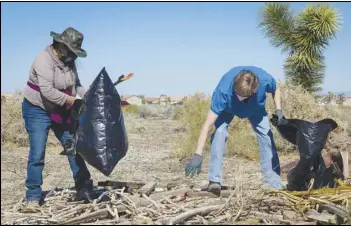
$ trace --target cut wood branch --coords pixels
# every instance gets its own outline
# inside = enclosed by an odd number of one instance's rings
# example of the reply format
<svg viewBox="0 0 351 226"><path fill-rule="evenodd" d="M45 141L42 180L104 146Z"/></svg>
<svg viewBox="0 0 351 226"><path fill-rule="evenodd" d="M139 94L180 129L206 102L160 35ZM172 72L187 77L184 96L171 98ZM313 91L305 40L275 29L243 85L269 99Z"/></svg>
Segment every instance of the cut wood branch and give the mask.
<svg viewBox="0 0 351 226"><path fill-rule="evenodd" d="M154 205L157 209L160 209L160 207L157 203L157 202L149 198L146 194L142 194L143 198L144 198Z"/></svg>
<svg viewBox="0 0 351 226"><path fill-rule="evenodd" d="M221 197L222 198L226 198L230 197L231 194L233 194L233 191L227 190L229 191L221 191L221 193L219 197L216 195L210 192L205 191L201 191L189 192L186 194L190 197L204 197L213 198L217 198Z"/></svg>
<svg viewBox="0 0 351 226"><path fill-rule="evenodd" d="M348 218L351 222L351 210L349 211L348 211L337 206L333 204L320 204L320 206L319 206L321 210L326 210L331 213L335 214L342 218Z"/></svg>
<svg viewBox="0 0 351 226"><path fill-rule="evenodd" d="M252 212L255 216L256 219L269 221L273 221L282 223L290 225L294 225L294 222L288 220L284 220L282 216L276 216L268 214L257 212Z"/></svg>
<svg viewBox="0 0 351 226"><path fill-rule="evenodd" d="M146 195L150 195L151 193L152 192L153 192L157 184L156 182L149 182L139 189L138 193L141 195L145 194Z"/></svg>
<svg viewBox="0 0 351 226"><path fill-rule="evenodd" d="M125 188L126 190L131 189L139 189L145 185L145 183L141 182L130 182L116 181L112 181L106 180L108 181L98 182L98 186L104 187L108 187L108 186L116 188L121 188L119 189Z"/></svg>
<svg viewBox="0 0 351 226"><path fill-rule="evenodd" d="M321 222L333 224L337 224L338 220L336 215L329 214L326 212L320 213L315 210L310 210L304 215L309 219L316 220Z"/></svg>
<svg viewBox="0 0 351 226"><path fill-rule="evenodd" d="M242 205L235 217L233 219L231 223L232 223L236 222L241 215L244 208L244 205Z"/></svg>
<svg viewBox="0 0 351 226"><path fill-rule="evenodd" d="M165 201L178 209L183 210L181 211L185 211L187 210L183 207L178 205L170 200L166 197L164 197L164 199Z"/></svg>
<svg viewBox="0 0 351 226"><path fill-rule="evenodd" d="M150 195L149 197L153 200L155 201L159 201L163 199L165 197L173 196L184 195L192 190L193 189L187 188L180 188L180 189L164 192L162 192Z"/></svg>
<svg viewBox="0 0 351 226"><path fill-rule="evenodd" d="M214 224L218 224L222 222L226 221L231 218L231 214L226 214L222 216L220 216L216 218L211 222Z"/></svg>
<svg viewBox="0 0 351 226"><path fill-rule="evenodd" d="M231 194L224 205L221 207L221 209L216 212L215 215L219 214L222 210L226 208L234 195L235 195L239 187L236 187L235 189Z"/></svg>
<svg viewBox="0 0 351 226"><path fill-rule="evenodd" d="M103 210L96 211L91 213L84 216L80 216L72 219L63 223L63 225L70 225L84 223L91 220L96 219L104 219L108 217L109 215L109 213L107 209L101 209Z"/></svg>
<svg viewBox="0 0 351 226"><path fill-rule="evenodd" d="M211 206L201 207L196 209L190 210L175 217L170 219L167 224L168 225L172 225L177 224L191 217L201 214L207 214L218 210L223 206L221 205L217 205L215 206Z"/></svg>

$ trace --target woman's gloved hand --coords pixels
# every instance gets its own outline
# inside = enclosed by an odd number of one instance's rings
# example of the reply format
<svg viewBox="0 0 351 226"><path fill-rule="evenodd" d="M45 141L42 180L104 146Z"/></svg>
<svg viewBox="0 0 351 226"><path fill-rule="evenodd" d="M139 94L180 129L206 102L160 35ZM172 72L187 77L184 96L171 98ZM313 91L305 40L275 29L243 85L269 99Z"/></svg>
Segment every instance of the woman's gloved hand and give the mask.
<svg viewBox="0 0 351 226"><path fill-rule="evenodd" d="M194 154L192 158L187 164L185 170L185 175L188 176L192 177L196 174L195 173L198 175L200 174L202 166L203 158L201 155L195 154Z"/></svg>
<svg viewBox="0 0 351 226"><path fill-rule="evenodd" d="M286 123L286 121L282 113L282 110L281 109L277 109L275 113L278 118L277 119L277 125L282 125Z"/></svg>

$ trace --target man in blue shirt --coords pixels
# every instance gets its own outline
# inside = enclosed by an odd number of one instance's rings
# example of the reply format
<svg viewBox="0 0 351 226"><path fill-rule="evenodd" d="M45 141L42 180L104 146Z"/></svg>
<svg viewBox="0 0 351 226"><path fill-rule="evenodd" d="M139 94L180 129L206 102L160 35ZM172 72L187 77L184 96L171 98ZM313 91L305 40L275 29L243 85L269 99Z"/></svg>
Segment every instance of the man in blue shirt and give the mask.
<svg viewBox="0 0 351 226"><path fill-rule="evenodd" d="M281 108L281 96L275 80L269 73L260 68L252 66L239 66L233 68L223 76L213 93L211 107L206 120L201 130L196 149L192 158L187 165L185 170L186 174L192 177L195 173L199 174L201 170L203 149L209 132L214 123L216 129L211 140L211 150L209 174L209 182L208 191L213 193L219 195L221 190L223 157L225 150L225 144L228 137L228 127L234 116L241 118L247 118L250 122L258 139L263 180L264 187L268 189L281 189L280 167L279 160L271 129L269 123L269 118L265 108L266 100L266 93L271 93L275 102L276 114L278 117L278 124L284 121Z"/></svg>

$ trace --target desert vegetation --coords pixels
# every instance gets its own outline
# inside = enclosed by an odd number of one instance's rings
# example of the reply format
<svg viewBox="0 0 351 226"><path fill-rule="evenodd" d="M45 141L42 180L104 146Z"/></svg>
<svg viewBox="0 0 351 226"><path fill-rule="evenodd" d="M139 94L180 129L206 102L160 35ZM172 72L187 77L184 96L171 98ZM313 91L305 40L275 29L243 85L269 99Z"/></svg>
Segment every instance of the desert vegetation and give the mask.
<svg viewBox="0 0 351 226"><path fill-rule="evenodd" d="M345 107L340 107L328 108L320 105L317 98L306 90L300 85L295 85L290 82L280 84L282 92L282 102L284 114L286 118L293 118L307 120L313 122L327 118L331 118L337 121L340 128L335 133L331 134L331 138L329 145L339 145L340 140L346 140L345 146L350 143L350 135L340 131L350 130L349 121L349 108ZM176 153L180 156L188 156L194 151L201 127L206 117L207 113L210 108L210 98L200 93L199 92L186 100L183 108L178 109L175 113L175 119L179 121L186 129L186 133L174 142ZM258 148L255 135L248 120L241 120L234 117L229 129L229 137L227 143L227 153L229 156L238 155L253 160L257 160L259 155ZM278 151L283 154L293 151L294 147L280 137L276 129L272 127ZM267 111L271 116L274 112L274 106L271 96L267 96ZM210 143L207 142L206 150L208 151Z"/></svg>

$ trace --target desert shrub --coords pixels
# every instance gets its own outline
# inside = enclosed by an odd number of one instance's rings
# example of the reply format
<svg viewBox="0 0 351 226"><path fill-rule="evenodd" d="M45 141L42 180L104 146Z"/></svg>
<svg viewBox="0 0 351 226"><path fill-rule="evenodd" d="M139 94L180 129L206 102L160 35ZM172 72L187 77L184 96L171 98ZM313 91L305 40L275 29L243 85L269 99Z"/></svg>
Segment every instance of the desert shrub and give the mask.
<svg viewBox="0 0 351 226"><path fill-rule="evenodd" d="M130 105L123 108L123 113L130 115L140 116L142 118L150 118L157 117L168 118L172 118L173 116L175 107L170 105L157 105L145 104L140 106L134 105Z"/></svg>
<svg viewBox="0 0 351 226"><path fill-rule="evenodd" d="M129 105L122 108L123 115L124 114L135 115L139 115L139 109L137 105Z"/></svg>
<svg viewBox="0 0 351 226"><path fill-rule="evenodd" d="M335 106L334 106L333 110L337 112L340 117L340 118L343 122L347 123L346 131L347 131L348 136L350 136L351 138L351 106L339 105Z"/></svg>
<svg viewBox="0 0 351 226"><path fill-rule="evenodd" d="M28 135L25 129L24 122L22 115L22 94L18 92L13 95L5 97L3 94L1 97L1 146L4 147L10 146L13 147L28 147L29 145ZM48 140L48 145L55 145L60 144L51 131Z"/></svg>
<svg viewBox="0 0 351 226"><path fill-rule="evenodd" d="M341 93L337 95L336 103L339 105L343 105L346 100L346 97L344 93Z"/></svg>
<svg viewBox="0 0 351 226"><path fill-rule="evenodd" d="M323 102L323 103L328 104L330 104L334 97L334 94L332 92L328 92L328 93L325 97L324 95Z"/></svg>
<svg viewBox="0 0 351 226"><path fill-rule="evenodd" d="M140 115L143 118L158 117L162 117L169 118L172 113L172 106L166 105L156 105L146 104L139 107Z"/></svg>
<svg viewBox="0 0 351 226"><path fill-rule="evenodd" d="M186 99L183 107L175 111L175 119L186 127L186 133L182 135L174 142L175 146L175 153L181 157L190 155L195 149L200 131L210 107L210 98L202 94L198 93ZM314 122L323 119L327 117L331 117L339 123L339 125L345 125L339 118L338 113L331 109L326 109L318 104L314 96L305 90L300 86L295 86L288 82L280 85L282 92L282 103L284 115L288 118L294 118L308 120ZM229 127L229 138L227 141L226 155L237 155L245 157L249 159L259 159L259 153L256 137L248 120L241 120L235 117ZM280 137L276 129L273 128L273 131L277 148L280 153L289 152L295 148ZM267 95L267 111L270 115L274 113L274 105L271 95ZM205 151L209 151L210 147L210 135L205 146ZM211 134L214 130L212 128Z"/></svg>

